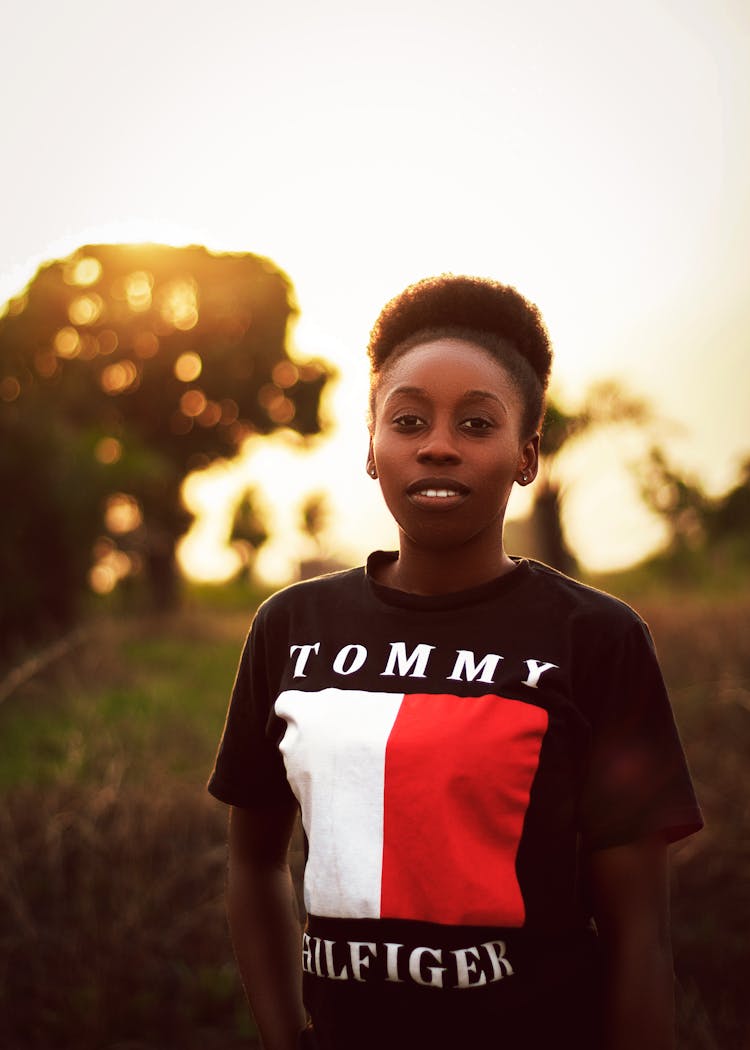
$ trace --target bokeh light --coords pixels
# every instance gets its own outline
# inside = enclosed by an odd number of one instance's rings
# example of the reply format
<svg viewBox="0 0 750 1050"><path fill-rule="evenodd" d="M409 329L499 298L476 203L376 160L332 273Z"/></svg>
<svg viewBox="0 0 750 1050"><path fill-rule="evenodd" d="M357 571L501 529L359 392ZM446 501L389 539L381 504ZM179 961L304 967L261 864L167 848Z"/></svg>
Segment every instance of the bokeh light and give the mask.
<svg viewBox="0 0 750 1050"><path fill-rule="evenodd" d="M198 305L197 286L192 279L170 281L159 290L158 299L158 306L162 318L167 324L180 331L187 331L195 327L198 321Z"/></svg>
<svg viewBox="0 0 750 1050"><path fill-rule="evenodd" d="M18 316L24 311L28 303L28 294L23 294L9 299L0 310L0 317L6 314L11 317Z"/></svg>
<svg viewBox="0 0 750 1050"><path fill-rule="evenodd" d="M80 351L79 355L82 360L91 360L97 356L99 352L99 342L97 337L89 332L80 334Z"/></svg>
<svg viewBox="0 0 750 1050"><path fill-rule="evenodd" d="M120 535L135 531L141 525L143 520L141 508L137 500L130 495L123 493L116 493L108 498L104 512L104 520L107 528L112 534Z"/></svg>
<svg viewBox="0 0 750 1050"><path fill-rule="evenodd" d="M192 388L184 393L180 399L180 407L185 416L193 418L198 417L205 409L207 405L207 399L203 391L197 388Z"/></svg>
<svg viewBox="0 0 750 1050"><path fill-rule="evenodd" d="M270 419L275 423L282 425L291 423L296 413L296 408L293 402L285 396L273 401L267 408L267 411Z"/></svg>
<svg viewBox="0 0 750 1050"><path fill-rule="evenodd" d="M222 412L220 405L214 401L207 401L204 409L197 418L198 424L205 428L216 426L221 420Z"/></svg>
<svg viewBox="0 0 750 1050"><path fill-rule="evenodd" d="M138 270L124 278L122 291L130 309L134 312L145 312L151 307L152 299L152 291L154 280L153 275L147 271ZM116 294L120 295L119 284L115 282L118 286ZM114 286L111 294L116 295Z"/></svg>
<svg viewBox="0 0 750 1050"><path fill-rule="evenodd" d="M103 329L98 332L97 337L99 353L103 355L108 355L112 353L118 348L119 342L118 337L115 331L111 329Z"/></svg>
<svg viewBox="0 0 750 1050"><path fill-rule="evenodd" d="M98 321L101 316L104 306L103 298L94 292L76 297L68 307L68 317L73 325L90 325Z"/></svg>
<svg viewBox="0 0 750 1050"><path fill-rule="evenodd" d="M110 465L120 461L122 454L122 444L118 439L108 436L99 440L96 445L94 450L94 454L97 461L104 465Z"/></svg>
<svg viewBox="0 0 750 1050"><path fill-rule="evenodd" d="M104 596L112 592L120 581L139 568L131 556L118 548L108 537L100 537L95 544L93 553L96 561L89 571L88 576L89 585L96 594Z"/></svg>
<svg viewBox="0 0 750 1050"><path fill-rule="evenodd" d="M111 364L105 367L100 377L100 382L103 390L108 394L114 396L132 388L138 379L138 371L134 363L128 359Z"/></svg>
<svg viewBox="0 0 750 1050"><path fill-rule="evenodd" d="M230 426L238 420L239 416L239 406L235 400L227 398L220 401L221 417L221 424L225 426Z"/></svg>
<svg viewBox="0 0 750 1050"><path fill-rule="evenodd" d="M174 366L174 373L177 379L186 383L195 381L200 375L202 370L202 360L199 354L191 351L181 354L177 359Z"/></svg>
<svg viewBox="0 0 750 1050"><path fill-rule="evenodd" d="M80 337L78 332L74 327L66 326L59 330L55 336L54 341L54 346L57 354L61 357L70 359L78 355L80 351L81 347Z"/></svg>
<svg viewBox="0 0 750 1050"><path fill-rule="evenodd" d="M299 379L299 369L291 361L282 361L275 366L272 372L272 378L274 383L279 387L285 389L292 387Z"/></svg>
<svg viewBox="0 0 750 1050"><path fill-rule="evenodd" d="M7 403L11 403L19 397L21 390L21 386L19 380L14 376L5 376L0 383L0 399Z"/></svg>
<svg viewBox="0 0 750 1050"><path fill-rule="evenodd" d="M66 267L63 276L67 284L83 287L87 287L97 282L101 276L102 268L100 261L92 256L86 256L74 261Z"/></svg>
<svg viewBox="0 0 750 1050"><path fill-rule="evenodd" d="M258 392L258 402L265 410L270 419L275 423L283 425L291 422L294 418L296 410L294 403L286 397L282 389L275 382L264 384Z"/></svg>
<svg viewBox="0 0 750 1050"><path fill-rule="evenodd" d="M90 569L88 576L89 585L94 592L102 596L112 592L118 581L118 577L116 572L112 566L106 562L99 562Z"/></svg>

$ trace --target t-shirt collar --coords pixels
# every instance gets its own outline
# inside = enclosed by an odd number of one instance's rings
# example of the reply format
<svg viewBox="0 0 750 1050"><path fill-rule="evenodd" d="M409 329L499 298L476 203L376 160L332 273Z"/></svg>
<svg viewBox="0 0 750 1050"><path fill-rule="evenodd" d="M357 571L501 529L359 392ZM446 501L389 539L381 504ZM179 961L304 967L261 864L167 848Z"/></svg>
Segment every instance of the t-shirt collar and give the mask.
<svg viewBox="0 0 750 1050"><path fill-rule="evenodd" d="M398 552L377 550L369 555L366 566L366 580L374 596L385 604L403 608L440 611L478 604L484 601L491 600L516 589L529 576L529 564L526 559L512 558L517 567L511 571L477 586L460 591L431 595L414 594L384 585L375 579L375 574L380 567L393 562L398 558Z"/></svg>

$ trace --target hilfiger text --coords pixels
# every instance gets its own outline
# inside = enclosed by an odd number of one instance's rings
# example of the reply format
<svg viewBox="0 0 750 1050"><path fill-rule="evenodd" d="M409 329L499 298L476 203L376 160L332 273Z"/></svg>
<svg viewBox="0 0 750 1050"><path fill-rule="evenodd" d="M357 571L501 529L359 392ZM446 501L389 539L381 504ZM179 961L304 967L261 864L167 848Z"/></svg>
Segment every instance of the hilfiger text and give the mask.
<svg viewBox="0 0 750 1050"><path fill-rule="evenodd" d="M333 940L312 936L304 932L302 948L302 966L305 973L319 977L340 981L408 983L439 989L463 989L495 983L513 975L514 971L507 954L504 940L489 940L478 945L450 950L426 946L408 946L393 942L351 941Z"/></svg>

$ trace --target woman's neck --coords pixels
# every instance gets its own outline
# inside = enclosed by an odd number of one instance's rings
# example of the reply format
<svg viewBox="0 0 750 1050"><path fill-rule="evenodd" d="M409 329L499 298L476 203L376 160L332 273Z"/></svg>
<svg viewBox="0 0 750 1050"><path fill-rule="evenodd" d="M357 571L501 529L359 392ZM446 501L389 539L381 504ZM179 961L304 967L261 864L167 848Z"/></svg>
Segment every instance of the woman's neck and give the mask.
<svg viewBox="0 0 750 1050"><path fill-rule="evenodd" d="M490 552L469 549L445 551L413 547L402 535L399 554L396 560L383 566L379 575L379 581L387 586L410 593L424 595L446 594L466 590L490 581L513 570L516 566L501 545Z"/></svg>

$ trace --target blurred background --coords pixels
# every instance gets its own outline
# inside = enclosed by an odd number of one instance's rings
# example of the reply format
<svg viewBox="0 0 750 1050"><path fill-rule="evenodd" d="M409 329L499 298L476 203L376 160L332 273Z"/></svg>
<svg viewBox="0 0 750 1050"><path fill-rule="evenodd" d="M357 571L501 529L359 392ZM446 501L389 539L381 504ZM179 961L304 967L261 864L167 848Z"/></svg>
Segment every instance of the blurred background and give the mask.
<svg viewBox="0 0 750 1050"><path fill-rule="evenodd" d="M394 546L396 533L366 472L367 333L383 303L413 280L444 271L484 274L514 285L541 307L557 352L541 476L511 504L506 545L612 590L637 606L654 631L709 827L675 854L675 938L682 1047L694 1050L750 1046L741 982L750 922L747 748L750 731L750 484L748 244L750 232L750 11L738 0L636 0L630 3L380 2L267 5L219 0L211 5L77 0L55 9L35 1L7 7L0 52L5 163L0 177L0 713L0 1036L9 1048L252 1046L254 1029L235 976L222 913L224 812L203 795L242 639L258 599L289 580L361 561L372 548Z"/></svg>

